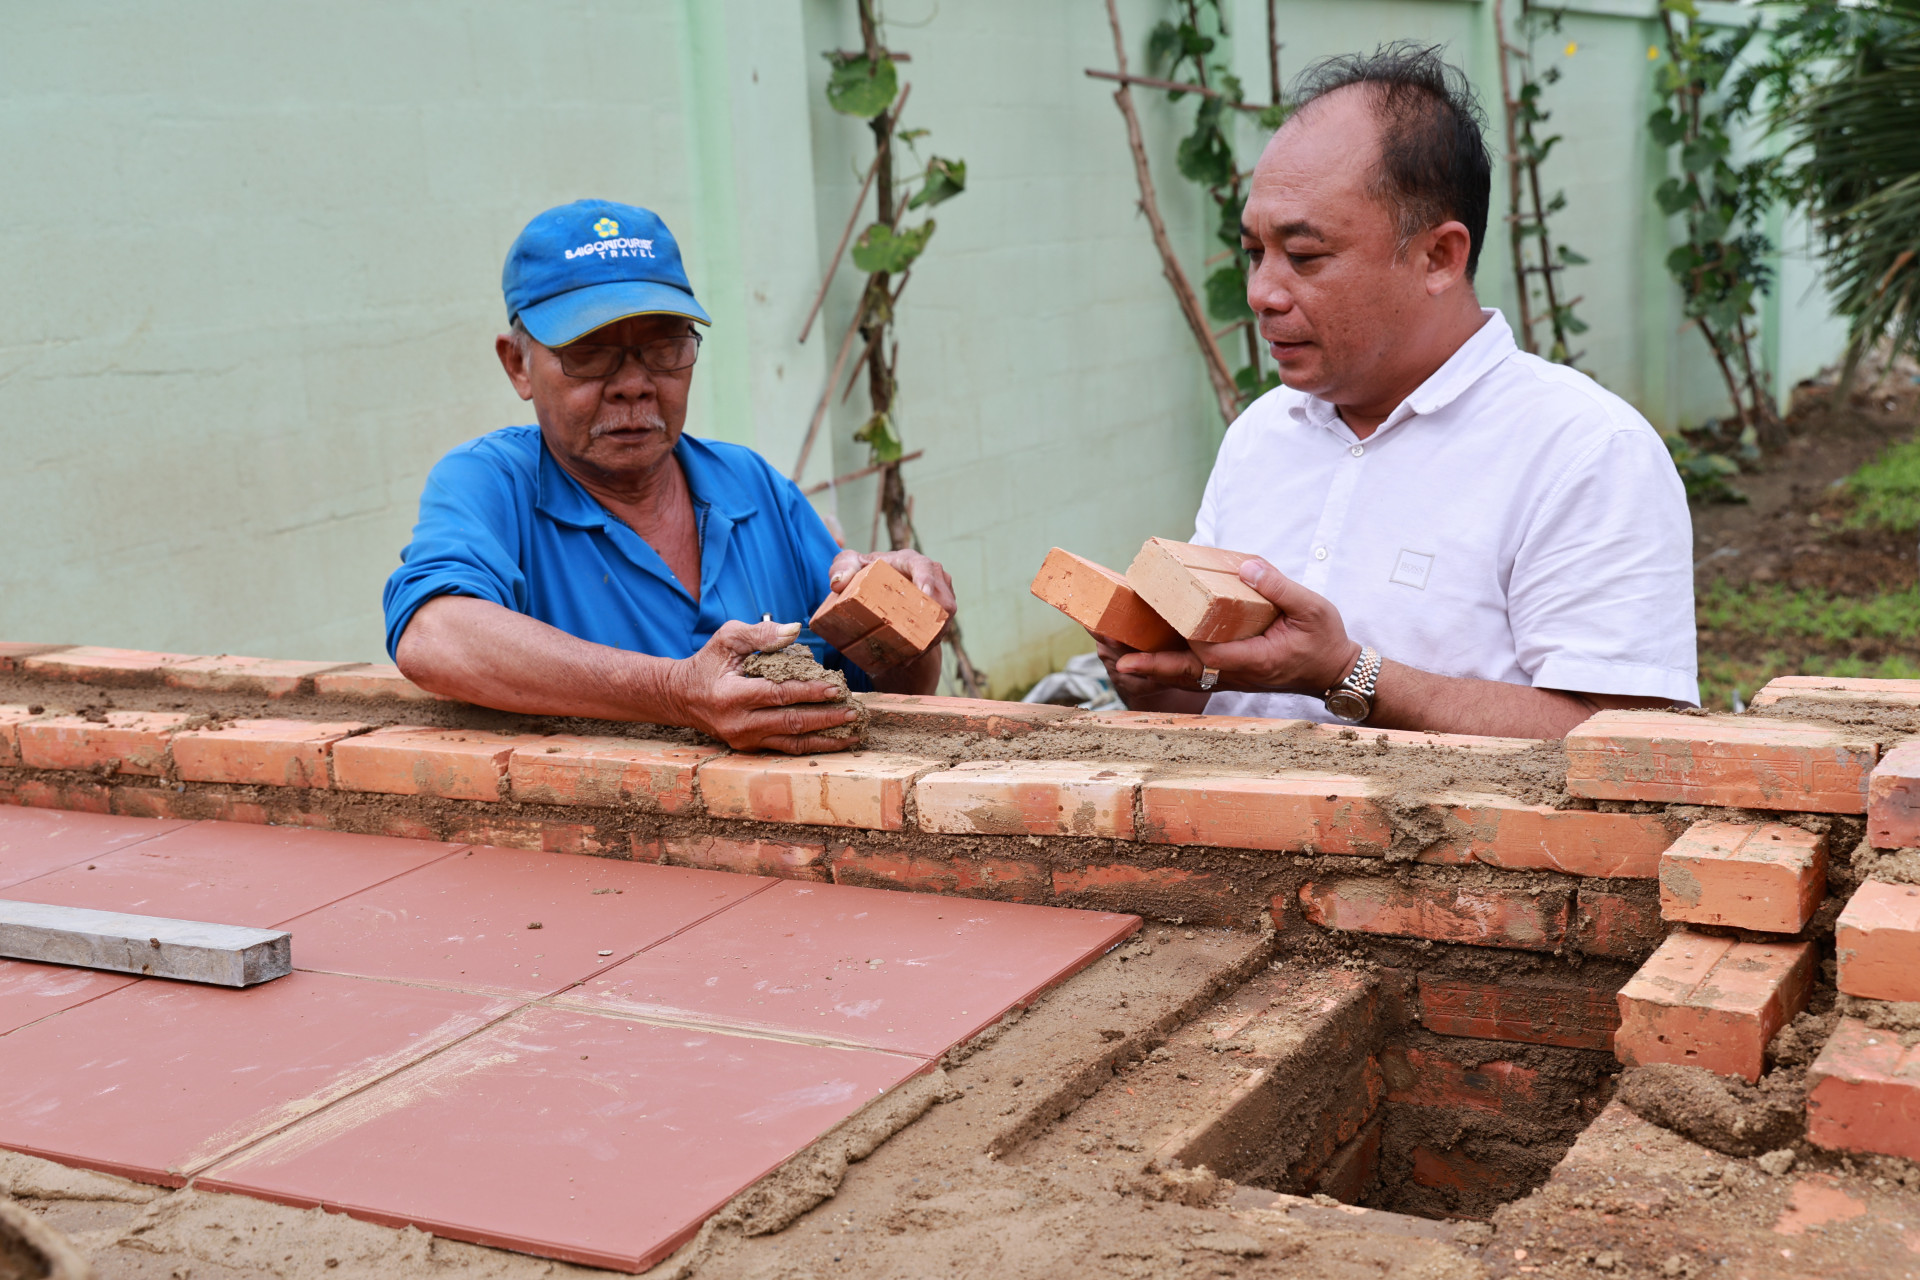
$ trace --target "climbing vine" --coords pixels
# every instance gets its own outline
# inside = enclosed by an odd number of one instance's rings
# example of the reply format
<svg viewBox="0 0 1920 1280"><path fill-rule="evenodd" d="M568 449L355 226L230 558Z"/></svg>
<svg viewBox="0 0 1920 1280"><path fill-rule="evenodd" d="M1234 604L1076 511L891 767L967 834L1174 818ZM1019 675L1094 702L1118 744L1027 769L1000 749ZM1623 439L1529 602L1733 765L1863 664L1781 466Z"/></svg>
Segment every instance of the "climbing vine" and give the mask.
<svg viewBox="0 0 1920 1280"><path fill-rule="evenodd" d="M878 546L882 522L890 548L921 548L901 467L919 454L906 455L897 425L897 308L917 259L926 251L938 225L929 212L913 223L909 217L965 192L966 162L931 154L922 162L917 145L930 131L898 127L911 87L899 81L898 64L905 57L888 49L874 0L855 0L862 46L856 51L832 50L825 54L832 68L825 92L828 104L838 113L865 121L872 138L873 158L800 337L804 343L872 193L873 215L846 254L865 281L803 443L792 477L799 480L837 387L844 401L865 373L869 415L853 438L868 448L868 466L831 483L878 475L878 490L870 545ZM954 652L959 682L968 696L984 696L984 677L967 658L956 616L949 624L945 639Z"/></svg>

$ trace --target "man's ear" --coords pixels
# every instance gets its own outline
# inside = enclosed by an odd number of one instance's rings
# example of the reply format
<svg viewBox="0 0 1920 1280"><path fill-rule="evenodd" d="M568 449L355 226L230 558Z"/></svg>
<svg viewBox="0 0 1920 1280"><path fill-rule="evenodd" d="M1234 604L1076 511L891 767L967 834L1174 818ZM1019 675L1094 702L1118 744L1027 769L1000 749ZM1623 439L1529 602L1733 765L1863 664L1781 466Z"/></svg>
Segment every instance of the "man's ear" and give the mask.
<svg viewBox="0 0 1920 1280"><path fill-rule="evenodd" d="M1424 260L1427 292L1432 296L1439 296L1466 278L1471 245L1471 236L1464 224L1457 221L1448 221L1424 233L1421 238L1425 245Z"/></svg>
<svg viewBox="0 0 1920 1280"><path fill-rule="evenodd" d="M496 337L496 353L505 371L516 391L523 400L532 400L532 387L526 351L513 334L501 334Z"/></svg>

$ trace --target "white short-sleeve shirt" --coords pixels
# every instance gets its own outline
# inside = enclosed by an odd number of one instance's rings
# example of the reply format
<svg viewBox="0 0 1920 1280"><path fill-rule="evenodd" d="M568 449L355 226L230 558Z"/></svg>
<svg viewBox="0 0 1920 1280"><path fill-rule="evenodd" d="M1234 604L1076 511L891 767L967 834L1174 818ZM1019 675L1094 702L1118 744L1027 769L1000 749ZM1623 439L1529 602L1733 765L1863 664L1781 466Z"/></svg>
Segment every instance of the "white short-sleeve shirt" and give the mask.
<svg viewBox="0 0 1920 1280"><path fill-rule="evenodd" d="M1661 438L1636 410L1583 374L1519 351L1501 313L1487 309L1485 324L1365 441L1358 440L1329 403L1283 387L1263 396L1232 424L1222 444L1196 520L1195 542L1259 555L1340 609L1349 637L1373 645L1383 656L1429 672L1579 692L1698 701L1690 519L1683 487ZM1317 697L1221 692L1208 702L1208 714L1333 719Z"/></svg>

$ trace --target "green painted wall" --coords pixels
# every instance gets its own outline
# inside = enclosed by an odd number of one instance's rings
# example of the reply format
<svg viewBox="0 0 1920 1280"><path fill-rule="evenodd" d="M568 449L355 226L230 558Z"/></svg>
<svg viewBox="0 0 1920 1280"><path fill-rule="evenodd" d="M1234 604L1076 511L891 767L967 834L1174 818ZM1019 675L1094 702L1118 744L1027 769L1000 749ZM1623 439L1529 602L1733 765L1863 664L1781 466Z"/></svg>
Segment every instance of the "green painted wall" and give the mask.
<svg viewBox="0 0 1920 1280"><path fill-rule="evenodd" d="M854 297L844 270L808 343L796 336L868 159L864 128L823 106L824 49L855 47L850 0L452 0L76 3L13 9L0 50L0 267L11 305L0 313L0 637L353 660L380 654L379 588L407 537L424 472L451 444L529 416L492 357L505 246L532 212L588 193L654 206L681 236L696 287L717 319L696 380L692 430L751 444L789 470ZM926 547L955 573L971 652L1001 690L1028 682L1088 642L1025 591L1038 560L1057 543L1122 567L1148 534L1187 535L1221 426L1141 219L1112 88L1081 73L1113 62L1102 3L897 0L890 12L927 150L968 160L969 192L938 210L940 229L902 304L900 431L927 455L906 473ZM1678 304L1660 266L1666 230L1646 195L1660 168L1638 131L1650 103L1648 0L1574 0L1554 126L1567 135L1548 175L1573 201L1556 232L1594 261L1569 281L1584 297L1590 368L1663 424L1717 412L1719 390L1697 336L1678 334ZM1490 4L1474 0L1281 0L1287 75L1313 57L1399 36L1442 41L1497 104ZM1793 223L1767 339L1782 389L1832 357L1839 341ZM1208 244L1202 200L1171 164L1192 108L1143 92L1140 102L1167 219L1197 278ZM866 452L849 438L867 411L860 390L831 416L808 480L857 470ZM1266 86L1265 0L1234 0L1233 58L1251 89ZM853 544L867 544L875 494L870 480L821 495ZM1123 0L1135 59L1164 0ZM1487 249L1483 297L1511 299L1498 235Z"/></svg>

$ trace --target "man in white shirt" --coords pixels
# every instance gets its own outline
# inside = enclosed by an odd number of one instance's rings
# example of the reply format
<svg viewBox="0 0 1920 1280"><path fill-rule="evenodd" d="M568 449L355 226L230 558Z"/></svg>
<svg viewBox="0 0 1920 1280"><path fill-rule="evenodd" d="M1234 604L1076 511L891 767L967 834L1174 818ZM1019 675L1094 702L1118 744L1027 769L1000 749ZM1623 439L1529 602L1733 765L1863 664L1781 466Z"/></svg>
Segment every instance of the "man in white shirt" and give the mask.
<svg viewBox="0 0 1920 1280"><path fill-rule="evenodd" d="M1228 429L1196 521L1195 542L1253 554L1240 577L1281 610L1272 628L1251 639L1151 655L1101 643L1121 696L1134 708L1348 721L1374 727L1557 738L1599 709L1697 703L1690 522L1682 485L1657 434L1635 410L1584 375L1519 351L1500 313L1480 307L1471 282L1486 229L1491 170L1478 109L1462 77L1431 50L1402 47L1323 63L1308 73L1304 104L1271 140L1257 165L1243 219L1251 304L1285 385L1257 401Z"/></svg>

